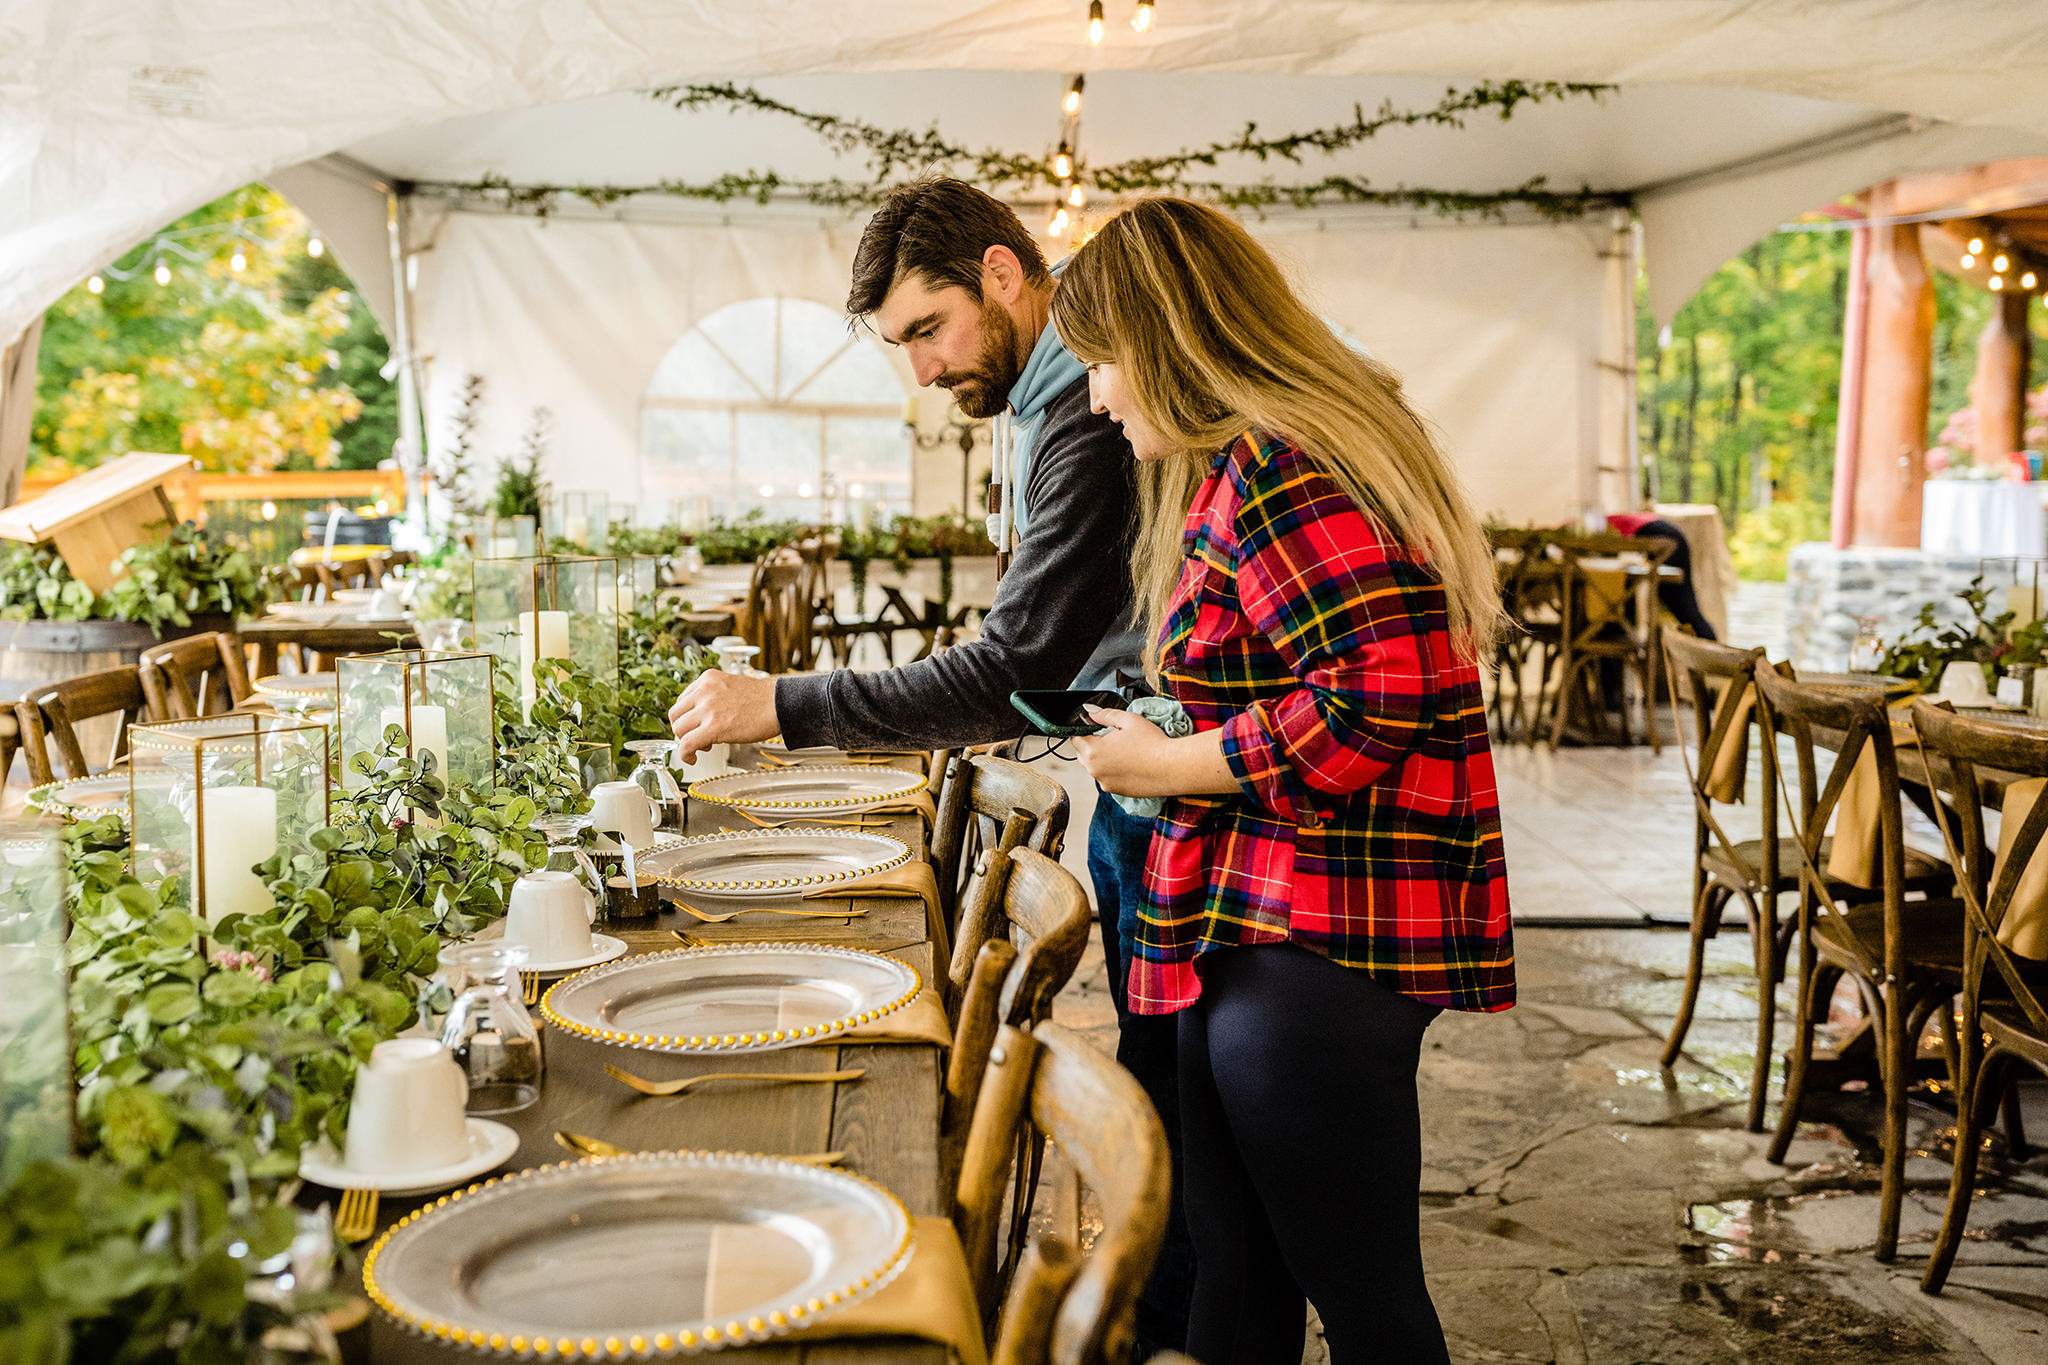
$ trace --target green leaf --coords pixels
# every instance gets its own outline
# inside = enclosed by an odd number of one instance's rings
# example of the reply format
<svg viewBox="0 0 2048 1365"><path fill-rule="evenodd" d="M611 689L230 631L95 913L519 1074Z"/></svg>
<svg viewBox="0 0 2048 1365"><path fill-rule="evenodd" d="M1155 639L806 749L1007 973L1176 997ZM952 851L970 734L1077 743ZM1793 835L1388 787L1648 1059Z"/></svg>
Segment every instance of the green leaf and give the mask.
<svg viewBox="0 0 2048 1365"><path fill-rule="evenodd" d="M236 970L216 970L206 975L202 988L204 999L210 1005L230 1009L246 1006L261 994L264 985L252 973Z"/></svg>
<svg viewBox="0 0 2048 1365"><path fill-rule="evenodd" d="M189 982L172 982L152 987L143 997L150 1021L159 1025L168 1025L180 1022L197 1013L200 1007L198 992Z"/></svg>

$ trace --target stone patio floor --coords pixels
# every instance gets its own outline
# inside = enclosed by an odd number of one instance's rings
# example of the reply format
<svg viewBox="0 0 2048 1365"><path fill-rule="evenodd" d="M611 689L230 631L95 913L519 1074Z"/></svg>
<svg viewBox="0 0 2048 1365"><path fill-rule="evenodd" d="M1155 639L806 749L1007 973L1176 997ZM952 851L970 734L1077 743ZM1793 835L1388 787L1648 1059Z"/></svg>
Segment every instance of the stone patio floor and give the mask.
<svg viewBox="0 0 2048 1365"><path fill-rule="evenodd" d="M1924 1095L1915 1099L1901 1254L1891 1267L1875 1262L1877 1100L1869 1092L1821 1095L1782 1168L1764 1159L1769 1138L1743 1129L1756 1002L1746 934L1732 926L1713 942L1698 1014L1681 1064L1667 1075L1657 1061L1681 994L1686 942L1682 924L1689 892L1689 813L1682 770L1668 745L1661 759L1645 749L1499 750L1521 1003L1498 1016L1445 1014L1431 1027L1422 1064L1424 1253L1455 1362L1699 1365L1739 1362L2048 1362L2048 1155L2018 1165L1988 1158L1958 1264L1942 1297L1923 1296L1917 1284L1945 1204L1953 1116ZM1115 1027L1098 951L1094 949L1056 1005L1055 1016L1113 1048ZM1068 862L1085 881L1084 834L1094 791L1080 779ZM2048 1095L2038 1083L2027 1094L2028 1127L2037 1142L2048 1136ZM1328 1360L1311 1320L1304 1362Z"/></svg>

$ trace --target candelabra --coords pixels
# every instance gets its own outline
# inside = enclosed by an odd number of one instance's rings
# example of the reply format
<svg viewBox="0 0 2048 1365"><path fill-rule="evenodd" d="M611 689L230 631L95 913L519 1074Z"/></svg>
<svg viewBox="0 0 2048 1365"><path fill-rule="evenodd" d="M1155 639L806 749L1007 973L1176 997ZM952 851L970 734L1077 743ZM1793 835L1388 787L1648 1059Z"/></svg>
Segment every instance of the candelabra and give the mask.
<svg viewBox="0 0 2048 1365"><path fill-rule="evenodd" d="M966 420L956 407L950 409L948 419L942 427L930 432L922 431L913 420L906 420L904 424L916 448L929 451L950 443L957 445L962 455L962 493L960 512L971 520L973 515L970 499L972 476L972 452L977 442L989 435L990 423L985 420Z"/></svg>

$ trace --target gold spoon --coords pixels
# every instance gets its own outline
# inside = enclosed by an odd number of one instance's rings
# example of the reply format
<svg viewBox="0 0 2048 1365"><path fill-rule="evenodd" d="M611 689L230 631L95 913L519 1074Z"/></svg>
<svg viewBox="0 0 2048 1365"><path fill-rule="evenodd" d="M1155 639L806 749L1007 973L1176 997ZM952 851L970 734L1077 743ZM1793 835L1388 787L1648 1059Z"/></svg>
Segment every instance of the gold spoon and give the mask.
<svg viewBox="0 0 2048 1365"><path fill-rule="evenodd" d="M858 1080L866 1074L864 1068L807 1073L713 1073L675 1080L657 1082L633 1075L607 1063L604 1070L611 1076L644 1095L662 1097L680 1094L702 1084L720 1081L745 1081L776 1084L835 1083Z"/></svg>

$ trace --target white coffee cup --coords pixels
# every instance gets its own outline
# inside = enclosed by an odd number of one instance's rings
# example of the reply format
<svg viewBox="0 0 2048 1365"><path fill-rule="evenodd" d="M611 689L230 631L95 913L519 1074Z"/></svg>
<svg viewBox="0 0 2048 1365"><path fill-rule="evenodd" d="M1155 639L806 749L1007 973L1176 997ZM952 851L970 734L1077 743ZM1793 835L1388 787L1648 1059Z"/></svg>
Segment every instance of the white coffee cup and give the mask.
<svg viewBox="0 0 2048 1365"><path fill-rule="evenodd" d="M559 870L540 870L520 876L511 888L504 936L507 941L526 945L531 963L549 964L581 960L594 952L590 926L596 910L590 892L574 874Z"/></svg>
<svg viewBox="0 0 2048 1365"><path fill-rule="evenodd" d="M466 1125L467 1082L447 1049L437 1039L397 1038L376 1044L367 1063L357 1071L345 1140L343 1165L349 1170L372 1174L403 1174L454 1165L466 1159L470 1151Z"/></svg>
<svg viewBox="0 0 2048 1365"><path fill-rule="evenodd" d="M1947 701L1957 706L1974 707L1989 706L1991 698L1981 665L1974 661L1951 661L1943 670L1936 699Z"/></svg>
<svg viewBox="0 0 2048 1365"><path fill-rule="evenodd" d="M651 799L635 782L622 780L595 784L590 790L593 828L602 834L614 835L621 843L636 850L646 848L654 842L655 810Z"/></svg>
<svg viewBox="0 0 2048 1365"><path fill-rule="evenodd" d="M730 744L718 743L710 746L698 755L694 761L681 763L680 768L684 784L726 774L730 769Z"/></svg>
<svg viewBox="0 0 2048 1365"><path fill-rule="evenodd" d="M389 589L380 587L373 593L364 613L372 619L391 619L400 616L404 610L398 594Z"/></svg>

